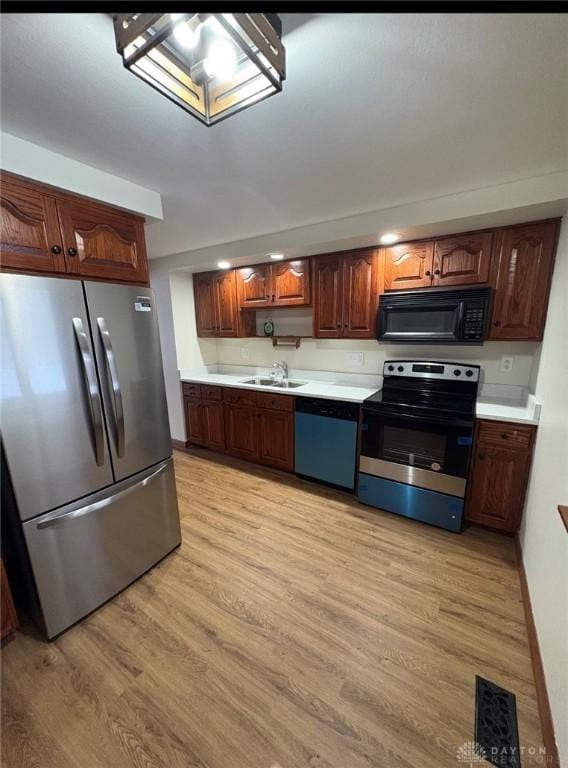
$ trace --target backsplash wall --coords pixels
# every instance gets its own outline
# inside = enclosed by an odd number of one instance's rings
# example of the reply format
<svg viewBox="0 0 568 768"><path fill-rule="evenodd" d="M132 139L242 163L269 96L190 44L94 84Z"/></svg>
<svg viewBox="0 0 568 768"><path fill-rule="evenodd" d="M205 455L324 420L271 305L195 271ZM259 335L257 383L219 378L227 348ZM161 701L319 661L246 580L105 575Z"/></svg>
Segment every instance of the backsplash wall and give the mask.
<svg viewBox="0 0 568 768"><path fill-rule="evenodd" d="M291 370L315 370L374 374L381 373L385 359L424 359L479 364L482 369L482 382L492 384L502 384L529 387L535 376L532 366L537 364L540 342L487 342L482 346L387 345L371 340L346 340L302 339L299 349L273 348L271 340L267 338L245 339L216 339L216 364L270 367L276 360L285 360ZM504 355L513 357L513 369L509 372L501 371L501 359ZM363 353L363 366L358 366L348 359L348 353Z"/></svg>

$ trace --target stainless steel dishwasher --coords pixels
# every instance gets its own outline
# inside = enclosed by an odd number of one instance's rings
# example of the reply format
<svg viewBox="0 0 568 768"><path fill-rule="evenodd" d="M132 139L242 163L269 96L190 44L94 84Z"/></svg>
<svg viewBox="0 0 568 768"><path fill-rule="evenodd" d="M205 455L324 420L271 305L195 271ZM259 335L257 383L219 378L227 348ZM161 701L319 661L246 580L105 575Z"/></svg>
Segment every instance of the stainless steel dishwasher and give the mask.
<svg viewBox="0 0 568 768"><path fill-rule="evenodd" d="M299 475L353 491L355 483L357 432L359 408L357 404L317 398L297 397L295 416L295 472Z"/></svg>

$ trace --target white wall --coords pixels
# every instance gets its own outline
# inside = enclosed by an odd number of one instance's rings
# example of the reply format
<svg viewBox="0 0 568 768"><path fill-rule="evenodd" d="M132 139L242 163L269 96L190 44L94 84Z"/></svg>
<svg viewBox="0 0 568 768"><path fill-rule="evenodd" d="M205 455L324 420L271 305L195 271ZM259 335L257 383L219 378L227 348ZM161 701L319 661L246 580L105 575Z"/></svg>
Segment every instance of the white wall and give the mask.
<svg viewBox="0 0 568 768"><path fill-rule="evenodd" d="M161 197L159 193L124 179L59 154L10 134L1 132L0 137L0 165L5 170L44 183L133 211L155 221L163 219Z"/></svg>
<svg viewBox="0 0 568 768"><path fill-rule="evenodd" d="M561 766L568 766L568 536L557 510L557 504L568 505L568 240L568 212L563 221L553 280L550 305L542 348L536 390L543 403L521 537L524 562L560 756Z"/></svg>

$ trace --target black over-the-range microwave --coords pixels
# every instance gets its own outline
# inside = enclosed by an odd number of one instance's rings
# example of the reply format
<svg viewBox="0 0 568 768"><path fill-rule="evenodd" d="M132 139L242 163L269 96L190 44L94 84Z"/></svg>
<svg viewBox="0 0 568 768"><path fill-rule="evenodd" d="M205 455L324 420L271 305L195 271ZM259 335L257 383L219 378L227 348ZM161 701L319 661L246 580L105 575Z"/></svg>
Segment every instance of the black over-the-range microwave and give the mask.
<svg viewBox="0 0 568 768"><path fill-rule="evenodd" d="M376 331L377 340L383 342L436 344L441 343L482 344L486 334L491 292L490 286L466 288L434 288L415 291L402 291L382 294L379 301Z"/></svg>

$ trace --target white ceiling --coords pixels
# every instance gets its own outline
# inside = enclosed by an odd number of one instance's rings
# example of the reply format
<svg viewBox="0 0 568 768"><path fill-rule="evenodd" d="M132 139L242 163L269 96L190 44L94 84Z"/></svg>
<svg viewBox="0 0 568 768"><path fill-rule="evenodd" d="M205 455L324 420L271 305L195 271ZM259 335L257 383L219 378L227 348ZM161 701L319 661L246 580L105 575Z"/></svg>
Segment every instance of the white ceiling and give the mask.
<svg viewBox="0 0 568 768"><path fill-rule="evenodd" d="M468 190L568 168L568 16L560 14L493 15L487 14L373 14L283 15L288 76L282 93L208 129L124 69L116 52L111 18L102 14L2 14L2 126L5 131L160 192L163 196L165 221L147 227L150 255L160 256L287 229L462 190Z"/></svg>

